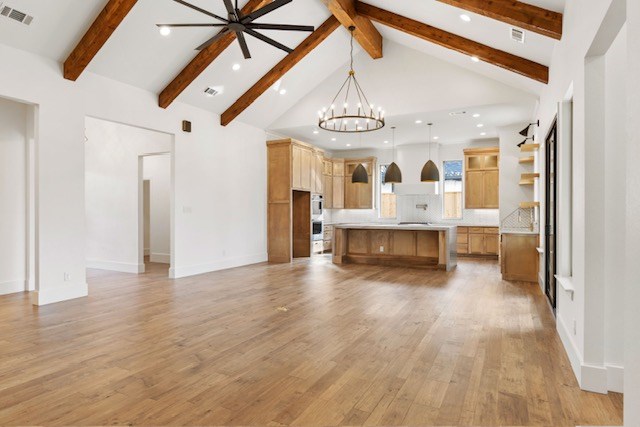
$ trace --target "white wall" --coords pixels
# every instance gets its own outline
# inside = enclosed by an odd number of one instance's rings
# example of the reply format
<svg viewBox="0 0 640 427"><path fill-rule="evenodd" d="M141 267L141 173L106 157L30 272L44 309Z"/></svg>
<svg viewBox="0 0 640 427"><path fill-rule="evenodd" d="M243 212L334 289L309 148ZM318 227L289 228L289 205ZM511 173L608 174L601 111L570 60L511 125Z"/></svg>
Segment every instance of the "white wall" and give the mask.
<svg viewBox="0 0 640 427"><path fill-rule="evenodd" d="M626 155L627 175L626 200L627 236L624 254L625 260L625 325L633 325L625 328L625 358L626 363L624 375L624 391L625 399L624 412L625 426L637 426L640 422L640 405L636 404L640 399L640 339L640 309L640 288L638 284L640 280L640 245L636 242L640 241L640 221L636 220L640 209L640 169L637 164L640 157L640 99L636 94L640 94L640 52L637 47L640 43L640 3L636 0L627 0L627 15L628 93L634 95L628 97L627 122Z"/></svg>
<svg viewBox="0 0 640 427"><path fill-rule="evenodd" d="M86 115L175 135L174 170L174 269L169 273L179 277L247 264L266 261L266 157L265 134L263 130L237 122L223 128L219 124L219 116L178 102L165 111L157 107L157 95L86 72L76 83L62 79L60 63L0 44L0 95L38 105L35 155L38 160L36 221L38 237L36 274L39 278L33 298L35 304L44 304L86 295L88 291L85 270L86 247L84 188L84 122ZM193 132L189 134L181 132L181 121L187 119L193 122Z"/></svg>
<svg viewBox="0 0 640 427"><path fill-rule="evenodd" d="M620 309L624 304L624 257L620 255L621 248L625 247L626 233L626 157L625 148L627 136L626 126L627 92L626 80L627 66L627 44L626 27L620 33L606 55L605 62L605 110L606 124L605 128L604 185L604 236L605 318L605 363L610 371L621 373L620 369L624 364L624 311ZM622 375L613 376L609 380L609 390L623 392L623 382Z"/></svg>
<svg viewBox="0 0 640 427"><path fill-rule="evenodd" d="M573 89L574 110L573 143L573 166L572 259L572 266L558 265L559 270L573 272L569 282L576 290L573 294L558 287L557 304L557 327L577 378L582 387L591 391L606 392L610 378L605 362L605 297L603 277L597 270L603 268L602 257L597 254L604 241L595 234L603 232L604 226L602 222L603 200L599 200L595 193L604 194L601 185L603 180L598 181L595 174L601 169L604 156L597 153L604 143L604 129L596 124L600 118L595 111L591 112L592 120L587 119L587 105L604 104L604 98L586 90L586 58L601 47L602 40L612 37L611 28L618 26L621 14L624 21L624 10L616 10L605 19L610 5L623 5L625 0L572 0L567 2L564 18L564 33L562 41L556 45L551 63L549 83L541 95L538 113L541 125L538 135L546 135L558 111L558 103L562 102L569 91ZM540 188L540 199L544 200L544 189ZM544 158L544 151L542 147L538 157ZM544 231L544 220L542 216L540 229ZM544 171L542 171L540 182L544 182ZM592 73L598 73L597 68L591 68ZM563 260L572 258L561 256Z"/></svg>
<svg viewBox="0 0 640 427"><path fill-rule="evenodd" d="M140 156L151 153L168 152L172 150L172 136L167 134L88 117L85 121L86 136L85 151L85 191L87 243L86 256L88 267L135 273L144 271L144 264L139 255L139 192L138 185ZM151 208L154 213L153 182L152 191ZM156 177L162 181L167 179L160 174ZM154 171L152 162L149 175Z"/></svg>
<svg viewBox="0 0 640 427"><path fill-rule="evenodd" d="M520 164L519 159L525 156L517 145L523 141L524 137L519 134L522 129L526 127L528 123L517 123L512 125L504 127L498 129L499 133L500 159L500 192L499 196L500 206L500 221L502 221L513 212L518 209L521 202L530 201L534 201L534 187L519 185L520 178L522 173L534 173L533 165L527 164Z"/></svg>
<svg viewBox="0 0 640 427"><path fill-rule="evenodd" d="M27 200L26 195L27 185L27 123L28 105L0 98L0 237L0 291L0 295L5 294L24 291L27 274L26 268L27 250Z"/></svg>
<svg viewBox="0 0 640 427"><path fill-rule="evenodd" d="M170 242L171 176L171 159L170 155L157 155L153 156L145 156L143 160L143 171L144 179L150 182L149 239L150 259L151 262L164 263L169 264L171 251Z"/></svg>

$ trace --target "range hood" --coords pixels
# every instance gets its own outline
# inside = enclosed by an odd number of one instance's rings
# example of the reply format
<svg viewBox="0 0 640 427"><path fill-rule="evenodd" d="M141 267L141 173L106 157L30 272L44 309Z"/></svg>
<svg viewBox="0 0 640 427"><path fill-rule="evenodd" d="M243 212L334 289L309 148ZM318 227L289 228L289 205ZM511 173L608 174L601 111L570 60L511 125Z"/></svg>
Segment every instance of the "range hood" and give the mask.
<svg viewBox="0 0 640 427"><path fill-rule="evenodd" d="M439 194L439 183L420 183L402 183L393 185L393 192L397 195L435 195Z"/></svg>

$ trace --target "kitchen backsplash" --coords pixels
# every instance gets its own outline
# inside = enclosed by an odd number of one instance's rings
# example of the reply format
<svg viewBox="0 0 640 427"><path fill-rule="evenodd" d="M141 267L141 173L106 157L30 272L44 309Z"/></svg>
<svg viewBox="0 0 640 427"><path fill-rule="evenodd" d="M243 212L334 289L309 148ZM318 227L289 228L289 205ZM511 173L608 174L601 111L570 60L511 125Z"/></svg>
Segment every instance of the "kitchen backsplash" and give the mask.
<svg viewBox="0 0 640 427"><path fill-rule="evenodd" d="M352 210L342 209L324 210L324 223L359 223L382 222L387 223L410 222L422 222L443 223L495 226L499 225L499 209L481 210L464 210L462 219L448 220L442 219L442 198L438 195L400 195L397 199L397 219L379 219L377 210ZM424 205L428 206L426 210L416 207L416 205Z"/></svg>

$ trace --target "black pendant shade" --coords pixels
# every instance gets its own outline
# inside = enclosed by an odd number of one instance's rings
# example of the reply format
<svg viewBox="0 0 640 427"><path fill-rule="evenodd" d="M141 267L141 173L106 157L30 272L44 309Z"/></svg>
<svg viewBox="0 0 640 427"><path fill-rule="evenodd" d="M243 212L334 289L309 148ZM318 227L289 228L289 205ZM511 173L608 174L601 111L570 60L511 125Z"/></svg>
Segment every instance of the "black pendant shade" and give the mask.
<svg viewBox="0 0 640 427"><path fill-rule="evenodd" d="M435 163L430 159L424 166L421 173L421 182L440 182L440 177L438 169Z"/></svg>
<svg viewBox="0 0 640 427"><path fill-rule="evenodd" d="M360 183L367 184L369 181L368 174L365 168L362 164L358 164L352 175L352 183Z"/></svg>
<svg viewBox="0 0 640 427"><path fill-rule="evenodd" d="M402 174L400 169L396 163L393 162L387 167L384 178L384 182L392 184L402 183Z"/></svg>

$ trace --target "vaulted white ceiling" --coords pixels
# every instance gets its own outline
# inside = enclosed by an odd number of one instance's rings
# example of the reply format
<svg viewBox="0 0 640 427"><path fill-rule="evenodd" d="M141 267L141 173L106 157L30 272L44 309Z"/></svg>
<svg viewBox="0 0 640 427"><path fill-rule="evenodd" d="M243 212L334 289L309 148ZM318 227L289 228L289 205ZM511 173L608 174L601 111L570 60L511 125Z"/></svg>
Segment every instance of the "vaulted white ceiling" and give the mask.
<svg viewBox="0 0 640 427"><path fill-rule="evenodd" d="M207 17L168 0L140 0L89 66L87 71L159 93L197 53L194 48L212 35L209 29L174 29L169 37L160 36L155 25L159 23L208 22ZM375 23L385 39L385 58L373 62L365 54L359 55L374 75L376 69L388 68L389 60L404 60L403 55L424 57L421 61L460 71L437 74L437 86L451 88L446 96L446 107L439 108L432 103L416 103L409 92L399 92L394 104L387 109L390 120L414 114L437 114L448 109L493 106L499 109L510 105L517 111L531 111L530 104L540 91L542 84L486 63L473 63L465 56ZM264 128L283 130L313 126L315 106L306 123L291 118L311 102L309 96L327 91L326 96L331 96L334 89L330 77L342 71L348 59L348 31L340 27L324 42L290 71L282 80L281 87L287 91L285 95L270 89L237 119ZM33 24L26 26L2 17L0 21L0 42L63 62L105 4L107 0L0 0L6 4L34 16ZM555 41L528 31L525 45L512 41L509 36L509 25L431 0L368 0L372 4L548 66ZM280 60L287 53L247 37L253 58L245 61L236 43L230 46L177 100L220 114ZM262 18L262 22L320 25L330 14L321 0L294 0L292 3ZM308 34L271 31L268 35L294 48ZM377 73L378 77L367 82L367 88L388 87L397 82L399 76ZM461 76L482 86L473 91L479 97L472 100L469 94L457 94L455 88L459 86ZM194 4L220 14L225 14L222 0L191 0ZM562 12L565 0L526 0L532 4ZM497 85L502 96L512 90L511 101L505 102L481 95L492 91ZM206 97L203 92L207 86L224 86L224 92L212 98ZM459 17L462 12L473 18L470 23L463 22ZM424 80L414 75L413 85L421 85ZM233 64L240 64L240 70L232 71Z"/></svg>

